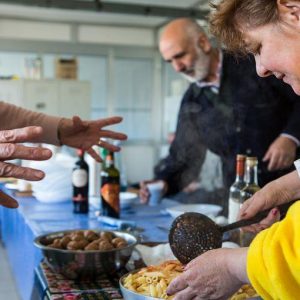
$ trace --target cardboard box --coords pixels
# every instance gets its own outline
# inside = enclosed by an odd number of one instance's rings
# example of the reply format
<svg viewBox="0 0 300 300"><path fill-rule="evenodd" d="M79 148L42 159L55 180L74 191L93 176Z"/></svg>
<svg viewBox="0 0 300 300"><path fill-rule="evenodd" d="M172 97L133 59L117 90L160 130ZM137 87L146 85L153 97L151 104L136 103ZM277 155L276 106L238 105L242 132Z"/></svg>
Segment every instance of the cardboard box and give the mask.
<svg viewBox="0 0 300 300"><path fill-rule="evenodd" d="M77 60L75 59L57 59L55 63L55 68L56 78L63 79L77 79Z"/></svg>

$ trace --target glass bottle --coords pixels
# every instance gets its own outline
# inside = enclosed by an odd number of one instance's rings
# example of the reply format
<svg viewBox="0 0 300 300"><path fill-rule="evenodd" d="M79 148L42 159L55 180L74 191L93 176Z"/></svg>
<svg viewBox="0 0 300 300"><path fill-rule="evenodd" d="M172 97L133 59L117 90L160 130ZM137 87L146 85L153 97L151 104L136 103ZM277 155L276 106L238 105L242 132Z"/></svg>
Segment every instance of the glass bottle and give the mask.
<svg viewBox="0 0 300 300"><path fill-rule="evenodd" d="M80 149L77 152L79 158L76 162L72 172L73 197L73 212L76 213L88 213L89 207L88 199L89 185L88 179L89 175L89 169L88 165L84 159L84 151Z"/></svg>
<svg viewBox="0 0 300 300"><path fill-rule="evenodd" d="M246 168L245 179L246 185L243 189L241 193L241 204L251 197L254 193L261 189L260 188L258 184L257 169L258 162L257 157L247 157L246 160Z"/></svg>
<svg viewBox="0 0 300 300"><path fill-rule="evenodd" d="M109 153L106 157L105 164L105 168L101 172L101 197L102 211L102 215L117 218L119 218L120 212L120 197L119 199L120 191L120 175L119 170L115 167L114 162L114 156L113 152L109 152Z"/></svg>
<svg viewBox="0 0 300 300"><path fill-rule="evenodd" d="M236 158L236 177L235 182L231 185L229 193L228 210L228 222L231 223L236 221L240 207L241 199L241 193L242 189L246 186L245 180L244 182L245 165L246 155L242 155L238 154Z"/></svg>
<svg viewBox="0 0 300 300"><path fill-rule="evenodd" d="M242 191L241 192L241 205L248 199L254 195L260 188L258 184L257 169L258 162L257 157L247 157L246 160L246 168L245 179L246 185ZM255 235L253 233L245 232L241 232L240 237L240 245L244 247L249 246Z"/></svg>

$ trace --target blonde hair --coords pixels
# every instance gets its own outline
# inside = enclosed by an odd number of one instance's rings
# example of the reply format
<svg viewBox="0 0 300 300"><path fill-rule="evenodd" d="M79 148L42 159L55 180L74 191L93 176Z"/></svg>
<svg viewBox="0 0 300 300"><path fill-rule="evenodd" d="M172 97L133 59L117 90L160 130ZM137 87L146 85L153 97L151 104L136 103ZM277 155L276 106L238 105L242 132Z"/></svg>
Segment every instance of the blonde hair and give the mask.
<svg viewBox="0 0 300 300"><path fill-rule="evenodd" d="M277 23L279 20L279 16L277 8L277 0L222 0L218 5L211 4L214 10L211 15L209 20L210 22L210 32L220 40L229 51L236 52L245 53L246 50L243 39L243 28L253 29L271 23Z"/></svg>

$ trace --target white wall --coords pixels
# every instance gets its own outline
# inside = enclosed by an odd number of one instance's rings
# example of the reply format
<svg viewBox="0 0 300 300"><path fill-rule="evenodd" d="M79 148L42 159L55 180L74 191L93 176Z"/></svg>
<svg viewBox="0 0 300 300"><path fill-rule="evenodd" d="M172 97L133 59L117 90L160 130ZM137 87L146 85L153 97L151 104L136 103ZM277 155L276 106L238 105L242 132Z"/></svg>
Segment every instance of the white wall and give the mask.
<svg viewBox="0 0 300 300"><path fill-rule="evenodd" d="M71 25L52 23L14 20L0 20L0 38L18 39L27 40L57 41L71 41Z"/></svg>
<svg viewBox="0 0 300 300"><path fill-rule="evenodd" d="M107 26L92 26L80 25L78 29L78 41L86 43L97 43L104 44L119 45L140 46L153 47L155 44L154 34L153 30L148 29L130 28Z"/></svg>
<svg viewBox="0 0 300 300"><path fill-rule="evenodd" d="M85 25L83 24L76 25L72 24L47 22L7 19L0 19L0 38L20 40L35 40L46 41L69 42L84 43L127 46L144 47L155 47L156 45L154 30L145 28L137 28L122 26Z"/></svg>

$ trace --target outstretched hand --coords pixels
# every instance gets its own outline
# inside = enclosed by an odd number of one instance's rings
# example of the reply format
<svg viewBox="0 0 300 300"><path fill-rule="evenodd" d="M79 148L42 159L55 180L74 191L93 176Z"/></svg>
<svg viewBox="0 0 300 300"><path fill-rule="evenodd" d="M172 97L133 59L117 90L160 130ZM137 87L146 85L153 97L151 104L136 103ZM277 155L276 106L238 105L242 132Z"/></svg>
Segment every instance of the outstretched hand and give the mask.
<svg viewBox="0 0 300 300"><path fill-rule="evenodd" d="M15 165L6 161L9 160L17 159L34 160L39 161L48 159L52 156L52 152L48 149L40 147L28 147L17 143L29 142L33 142L37 140L41 137L42 133L42 128L40 127L33 126L17 129L0 131L0 177L11 177L28 180L35 181L40 180L46 175L42 171L30 168Z"/></svg>
<svg viewBox="0 0 300 300"><path fill-rule="evenodd" d="M48 149L39 147L28 147L17 143L30 142L34 142L40 139L42 135L42 127L31 126L18 129L0 131L0 177L11 177L28 180L35 181L41 180L46 175L42 171L26 167L18 166L8 162L8 160L18 159L33 160L39 161L48 159L52 156L52 152ZM16 208L18 205L17 201L0 191L0 205L11 208Z"/></svg>
<svg viewBox="0 0 300 300"><path fill-rule="evenodd" d="M104 141L100 140L102 138L109 138L117 140L125 140L128 138L125 134L108 130L102 128L104 127L120 123L123 119L120 117L111 117L103 119L88 121L83 121L79 116L75 116L71 119L67 119L63 118L60 122L58 130L60 140L62 144L75 148L79 148L82 149L88 153L96 160L101 163L102 159L101 158L92 147L94 145L102 147L107 149L111 151L119 151L120 147L116 146Z"/></svg>

